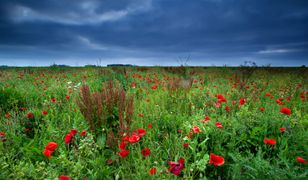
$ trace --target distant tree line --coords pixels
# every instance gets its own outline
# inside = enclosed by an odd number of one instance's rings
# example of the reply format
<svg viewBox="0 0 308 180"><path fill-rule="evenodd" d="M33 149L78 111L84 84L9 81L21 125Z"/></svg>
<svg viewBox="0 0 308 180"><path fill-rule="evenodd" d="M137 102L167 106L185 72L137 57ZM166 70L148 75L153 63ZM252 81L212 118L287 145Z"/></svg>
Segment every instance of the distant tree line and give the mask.
<svg viewBox="0 0 308 180"><path fill-rule="evenodd" d="M137 65L125 64L108 64L107 67L114 67L123 66L128 67L135 66Z"/></svg>

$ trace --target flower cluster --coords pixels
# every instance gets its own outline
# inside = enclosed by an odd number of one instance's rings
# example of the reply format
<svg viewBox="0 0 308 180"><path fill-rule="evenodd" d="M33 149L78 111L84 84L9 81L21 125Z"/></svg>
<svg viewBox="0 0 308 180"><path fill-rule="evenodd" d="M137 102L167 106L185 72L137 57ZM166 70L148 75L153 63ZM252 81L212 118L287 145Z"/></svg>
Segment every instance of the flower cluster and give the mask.
<svg viewBox="0 0 308 180"><path fill-rule="evenodd" d="M55 142L50 142L45 148L44 152L43 153L46 157L50 158L52 154L58 146L59 145ZM70 133L65 136L65 144L67 144L71 143L72 139L74 138L75 134L77 134L78 131L75 129L71 129ZM81 135L82 137L86 135L86 130L85 130L80 133L80 137Z"/></svg>
<svg viewBox="0 0 308 180"><path fill-rule="evenodd" d="M70 133L66 134L65 139L65 144L70 144L74 137L74 136L78 131L74 129L71 129Z"/></svg>
<svg viewBox="0 0 308 180"><path fill-rule="evenodd" d="M133 144L139 142L141 138L145 135L146 135L146 130L142 128L140 128L133 132L131 136L125 136L120 140L122 140L119 145L119 147L120 151L117 154L122 158L124 158L129 155L130 151L126 149L128 144L128 143ZM147 148L143 148L141 152L144 157L149 156L150 154L150 150Z"/></svg>
<svg viewBox="0 0 308 180"><path fill-rule="evenodd" d="M217 102L220 104L224 102L227 102L226 98L222 95L221 94L217 94L216 96L217 98Z"/></svg>
<svg viewBox="0 0 308 180"><path fill-rule="evenodd" d="M45 145L45 149L43 153L46 157L50 158L52 154L58 146L58 144L54 142L49 142L47 145L46 147Z"/></svg>
<svg viewBox="0 0 308 180"><path fill-rule="evenodd" d="M66 134L65 137L65 144L70 144L74 138L74 136L79 132L75 129L71 129L70 133ZM86 134L86 130L85 130L81 132L80 135L82 137L84 137Z"/></svg>

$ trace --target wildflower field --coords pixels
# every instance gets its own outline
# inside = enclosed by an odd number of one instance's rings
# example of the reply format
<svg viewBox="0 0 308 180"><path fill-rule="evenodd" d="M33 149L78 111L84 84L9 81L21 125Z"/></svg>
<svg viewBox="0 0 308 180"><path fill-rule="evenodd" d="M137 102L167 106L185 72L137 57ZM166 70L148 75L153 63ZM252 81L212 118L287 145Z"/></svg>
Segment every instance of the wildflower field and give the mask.
<svg viewBox="0 0 308 180"><path fill-rule="evenodd" d="M51 67L49 68L10 68L0 69L0 179L209 179L307 179L308 175L308 68L294 68L208 67L105 67L67 68Z"/></svg>

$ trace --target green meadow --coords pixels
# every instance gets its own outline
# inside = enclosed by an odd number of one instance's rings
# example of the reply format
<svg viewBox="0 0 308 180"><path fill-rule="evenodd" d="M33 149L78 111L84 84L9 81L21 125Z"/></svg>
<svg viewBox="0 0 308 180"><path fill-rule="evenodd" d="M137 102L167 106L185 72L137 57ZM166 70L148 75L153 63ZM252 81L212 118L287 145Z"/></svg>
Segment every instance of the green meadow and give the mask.
<svg viewBox="0 0 308 180"><path fill-rule="evenodd" d="M97 67L75 68L66 67L34 68L0 68L0 179L152 179L308 179L308 69L304 67L299 68L223 67Z"/></svg>

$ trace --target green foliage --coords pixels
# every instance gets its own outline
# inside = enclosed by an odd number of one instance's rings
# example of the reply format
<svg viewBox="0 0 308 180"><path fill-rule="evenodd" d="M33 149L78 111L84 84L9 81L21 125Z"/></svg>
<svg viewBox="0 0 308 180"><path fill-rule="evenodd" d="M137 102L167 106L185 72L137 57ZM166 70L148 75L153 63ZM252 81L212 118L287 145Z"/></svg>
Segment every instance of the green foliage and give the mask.
<svg viewBox="0 0 308 180"><path fill-rule="evenodd" d="M141 67L83 68L53 67L49 68L5 69L0 77L0 165L0 179L56 179L61 175L66 175L74 179L228 179L306 179L308 172L307 165L298 163L295 158L299 156L308 159L308 121L307 84L304 77L297 69L244 67L240 69L224 67L220 68L193 68L182 66L183 67L149 68ZM119 155L121 138L125 135L131 136L139 128L145 129L146 133L137 143L127 143L128 156L122 159ZM185 158L185 166L178 178L170 172L168 161L176 162L181 158ZM50 142L56 142L58 146L49 158L43 155L44 148ZM224 165L218 166L209 163L211 153L224 157ZM73 136L72 144L64 144L65 137L73 127L79 132ZM289 116L279 113L281 107L289 107L293 113ZM265 137L277 140L275 145L264 144ZM221 94L228 100L218 105L217 94ZM143 148L150 148L150 155L145 157L140 153ZM156 175L149 175L150 168L156 168ZM239 98L245 98L246 104L239 105ZM276 100L282 98L283 105L278 105ZM196 126L201 129L199 133L192 130ZM88 131L84 137L79 134L84 130ZM222 123L222 128L215 127L217 122ZM114 82L113 86L107 86L110 79ZM26 117L29 112L34 114L33 118ZM27 128L32 129L31 133L24 133ZM225 110L226 106L230 106L230 112ZM286 128L283 132L278 129L282 127ZM207 115L211 120L204 120ZM86 90L82 85L87 84ZM46 110L48 114L41 114ZM269 92L272 97L266 96ZM262 106L264 111L259 111ZM52 102L53 97L56 101Z"/></svg>
<svg viewBox="0 0 308 180"><path fill-rule="evenodd" d="M15 111L19 109L20 107L24 107L26 105L26 101L24 96L16 89L12 88L4 88L4 87L0 89L0 113L3 113L1 114L11 111Z"/></svg>

